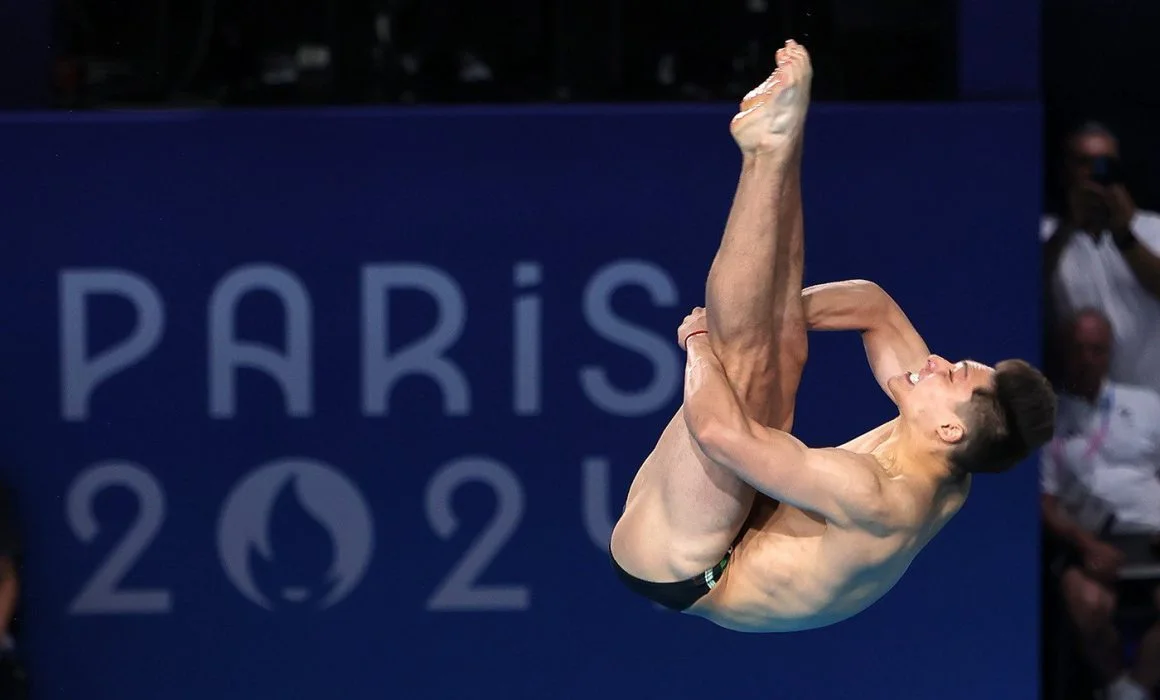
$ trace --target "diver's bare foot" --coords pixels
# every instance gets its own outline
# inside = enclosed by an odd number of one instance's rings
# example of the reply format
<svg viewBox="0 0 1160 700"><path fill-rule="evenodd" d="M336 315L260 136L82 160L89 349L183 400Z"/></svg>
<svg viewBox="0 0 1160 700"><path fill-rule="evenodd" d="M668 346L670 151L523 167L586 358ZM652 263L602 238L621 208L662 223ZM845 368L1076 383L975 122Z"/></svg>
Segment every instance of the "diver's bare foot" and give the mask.
<svg viewBox="0 0 1160 700"><path fill-rule="evenodd" d="M731 123L731 133L743 152L748 155L761 153L788 154L800 140L808 109L812 72L812 66L807 49L791 39L777 54L777 68L767 80L746 95L741 104L740 110Z"/></svg>

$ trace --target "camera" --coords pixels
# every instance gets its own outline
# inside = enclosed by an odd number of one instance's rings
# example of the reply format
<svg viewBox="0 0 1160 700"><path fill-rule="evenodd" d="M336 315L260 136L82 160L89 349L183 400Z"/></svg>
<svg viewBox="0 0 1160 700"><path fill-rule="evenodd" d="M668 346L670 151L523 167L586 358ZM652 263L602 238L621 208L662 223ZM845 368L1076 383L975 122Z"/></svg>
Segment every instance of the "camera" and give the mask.
<svg viewBox="0 0 1160 700"><path fill-rule="evenodd" d="M1100 156L1091 159L1090 165L1091 169L1091 178L1095 183L1106 186L1123 182L1123 176L1121 163L1118 158L1110 156Z"/></svg>

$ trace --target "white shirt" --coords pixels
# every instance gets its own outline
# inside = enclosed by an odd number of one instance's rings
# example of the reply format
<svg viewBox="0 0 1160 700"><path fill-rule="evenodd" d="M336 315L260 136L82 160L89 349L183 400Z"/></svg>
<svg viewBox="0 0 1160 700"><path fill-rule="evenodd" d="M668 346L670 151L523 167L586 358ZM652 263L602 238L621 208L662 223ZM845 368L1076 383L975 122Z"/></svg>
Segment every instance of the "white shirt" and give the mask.
<svg viewBox="0 0 1160 700"><path fill-rule="evenodd" d="M1057 496L1068 513L1089 531L1100 531L1110 514L1114 516L1113 531L1117 533L1160 532L1160 396L1151 390L1108 382L1101 391L1095 406L1076 396L1059 394L1055 437L1041 452L1041 488L1044 493Z"/></svg>
<svg viewBox="0 0 1160 700"><path fill-rule="evenodd" d="M1108 233L1098 241L1083 232L1077 232L1062 251L1055 277L1052 282L1058 318L1065 319L1083 308L1094 308L1104 313L1111 321L1115 341L1110 372L1110 380L1132 385L1149 387L1160 393L1160 301L1141 286ZM1139 243L1155 254L1160 255L1160 215L1152 212L1138 211L1131 225ZM1054 234L1059 222L1052 217L1044 217L1041 229L1041 241L1046 243Z"/></svg>

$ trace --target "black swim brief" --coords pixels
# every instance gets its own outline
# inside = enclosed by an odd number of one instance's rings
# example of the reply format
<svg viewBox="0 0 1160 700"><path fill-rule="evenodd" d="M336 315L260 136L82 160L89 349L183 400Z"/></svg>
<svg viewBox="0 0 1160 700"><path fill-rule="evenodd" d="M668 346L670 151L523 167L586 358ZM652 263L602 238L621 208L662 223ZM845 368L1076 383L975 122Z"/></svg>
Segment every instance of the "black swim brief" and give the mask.
<svg viewBox="0 0 1160 700"><path fill-rule="evenodd" d="M630 574L620 566L612 555L610 547L609 555L614 569L623 583L632 591L671 610L684 611L690 607L706 594L719 582L731 556L732 547L718 564L702 573L681 581L659 583L642 580Z"/></svg>

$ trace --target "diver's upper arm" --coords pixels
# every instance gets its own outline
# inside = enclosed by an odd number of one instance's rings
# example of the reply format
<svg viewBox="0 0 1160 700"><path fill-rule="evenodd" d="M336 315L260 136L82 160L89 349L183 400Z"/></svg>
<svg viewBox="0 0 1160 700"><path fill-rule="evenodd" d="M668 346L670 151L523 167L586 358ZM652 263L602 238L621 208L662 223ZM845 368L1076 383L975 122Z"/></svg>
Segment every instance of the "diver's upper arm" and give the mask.
<svg viewBox="0 0 1160 700"><path fill-rule="evenodd" d="M926 344L906 315L897 304L891 301L887 311L883 313L877 323L863 332L862 337L867 359L877 382L886 393L890 395L887 385L889 379L904 372L917 371L931 354Z"/></svg>

